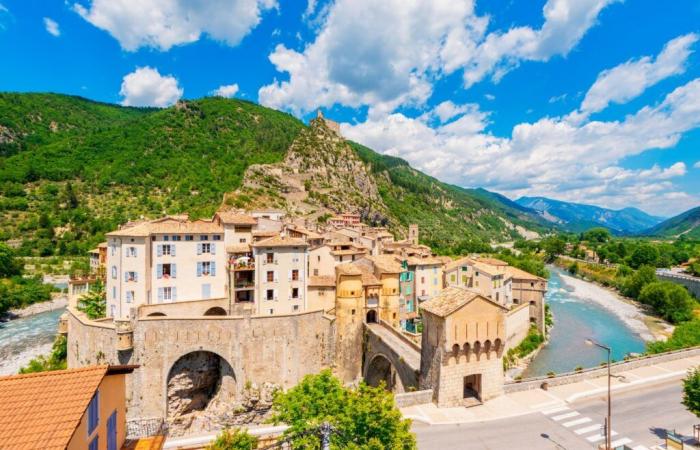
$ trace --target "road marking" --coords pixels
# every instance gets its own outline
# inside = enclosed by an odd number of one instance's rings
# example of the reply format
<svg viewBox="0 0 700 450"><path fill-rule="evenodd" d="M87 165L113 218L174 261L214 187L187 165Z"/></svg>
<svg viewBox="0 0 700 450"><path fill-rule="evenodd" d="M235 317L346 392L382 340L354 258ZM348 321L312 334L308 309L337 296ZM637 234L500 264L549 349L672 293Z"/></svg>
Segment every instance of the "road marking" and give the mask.
<svg viewBox="0 0 700 450"><path fill-rule="evenodd" d="M548 415L549 415L560 412L570 410L570 408L566 406L562 406L564 407L559 407L550 409L548 410L542 411L543 414Z"/></svg>
<svg viewBox="0 0 700 450"><path fill-rule="evenodd" d="M585 434L590 432L596 430L600 431L602 429L602 425L596 424L597 425L593 425L582 428L574 431L577 435Z"/></svg>
<svg viewBox="0 0 700 450"><path fill-rule="evenodd" d="M643 445L638 445L640 446L633 447L633 449L631 450L649 450L649 448Z"/></svg>
<svg viewBox="0 0 700 450"><path fill-rule="evenodd" d="M564 427L569 428L573 426L582 424L587 423L592 421L593 420L587 417L582 418L571 421L563 423L562 424Z"/></svg>
<svg viewBox="0 0 700 450"><path fill-rule="evenodd" d="M572 412L551 417L552 420L557 421L574 417L580 415L580 413L576 411L572 411Z"/></svg>
<svg viewBox="0 0 700 450"><path fill-rule="evenodd" d="M632 440L628 438L622 438L611 443L611 447L614 448L628 444L632 442Z"/></svg>
<svg viewBox="0 0 700 450"><path fill-rule="evenodd" d="M593 442L599 441L605 439L605 435L601 434L591 436L587 438L586 439L590 442L595 443ZM611 436L614 436L618 434L614 431L612 431Z"/></svg>

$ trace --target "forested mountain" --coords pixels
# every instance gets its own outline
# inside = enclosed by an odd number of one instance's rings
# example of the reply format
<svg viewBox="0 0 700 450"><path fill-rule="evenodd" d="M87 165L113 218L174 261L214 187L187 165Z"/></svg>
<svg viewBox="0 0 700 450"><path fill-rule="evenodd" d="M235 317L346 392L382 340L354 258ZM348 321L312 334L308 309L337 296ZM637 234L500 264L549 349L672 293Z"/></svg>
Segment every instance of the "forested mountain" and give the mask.
<svg viewBox="0 0 700 450"><path fill-rule="evenodd" d="M65 95L0 93L0 239L20 243L20 254L80 254L101 240L105 232L130 219L185 212L195 216L209 216L220 207L224 198L243 186L246 173L251 166L283 163L301 131L310 129L291 115L240 100L211 98L180 102L169 108L128 108ZM526 209L519 209L488 192L467 190L442 183L412 168L403 160L378 154L363 146L342 140L338 145L349 146L366 168L377 188L377 210L398 233L409 222L421 223L425 242L440 245L443 252L454 252L516 237L525 229L544 230L547 224ZM336 213L341 207L359 210L365 205L349 203L326 205ZM325 188L314 178L307 187L318 194ZM316 146L306 133L307 146L311 156ZM246 206L246 196L238 195L235 206Z"/></svg>
<svg viewBox="0 0 700 450"><path fill-rule="evenodd" d="M669 237L677 237L684 236L695 239L700 239L700 207L696 207L681 214L664 221L644 233L652 236Z"/></svg>
<svg viewBox="0 0 700 450"><path fill-rule="evenodd" d="M553 223L561 225L564 229L574 232L581 232L591 228L600 226L610 229L614 234L622 235L637 234L661 222L664 218L652 216L636 208L626 208L619 210L614 210L591 205L582 204L560 201L542 197L521 197L515 201L520 205L535 210L544 218Z"/></svg>

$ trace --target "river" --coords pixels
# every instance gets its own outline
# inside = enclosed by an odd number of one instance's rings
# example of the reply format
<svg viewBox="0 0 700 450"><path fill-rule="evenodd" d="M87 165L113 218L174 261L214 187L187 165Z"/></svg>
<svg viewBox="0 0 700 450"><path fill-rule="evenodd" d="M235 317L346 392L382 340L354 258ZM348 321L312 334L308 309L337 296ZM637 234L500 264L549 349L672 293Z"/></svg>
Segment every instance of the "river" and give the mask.
<svg viewBox="0 0 700 450"><path fill-rule="evenodd" d="M606 359L606 352L596 347L590 347L585 344L585 339L589 337L612 348L612 357L617 360L621 360L629 353L642 353L645 348L644 340L621 320L617 315L563 283L560 269L549 266L550 276L546 301L550 306L555 321L548 343L532 361L523 376L528 377L545 375L549 372L561 373L574 370L578 366L585 368L597 366Z"/></svg>
<svg viewBox="0 0 700 450"><path fill-rule="evenodd" d="M6 322L0 322L0 375L6 375L16 373L20 366L25 365L32 358L38 354L48 353L56 335L58 321L65 308L61 308Z"/></svg>

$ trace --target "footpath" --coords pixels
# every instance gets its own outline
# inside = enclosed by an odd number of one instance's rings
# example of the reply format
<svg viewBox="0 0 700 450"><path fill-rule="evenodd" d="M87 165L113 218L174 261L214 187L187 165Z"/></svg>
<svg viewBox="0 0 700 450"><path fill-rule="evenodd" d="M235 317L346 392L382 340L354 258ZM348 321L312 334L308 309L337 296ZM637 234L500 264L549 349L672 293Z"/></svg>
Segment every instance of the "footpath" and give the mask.
<svg viewBox="0 0 700 450"><path fill-rule="evenodd" d="M510 418L538 412L544 412L557 408L567 406L579 400L607 393L607 376L599 376L574 383L550 387L546 390L539 388L506 394L474 407L437 408L433 403L409 406L400 409L404 417L432 425L475 423ZM661 362L616 373L612 379L612 393L632 390L674 380L679 381L684 378L689 369L700 366L700 355L671 361Z"/></svg>

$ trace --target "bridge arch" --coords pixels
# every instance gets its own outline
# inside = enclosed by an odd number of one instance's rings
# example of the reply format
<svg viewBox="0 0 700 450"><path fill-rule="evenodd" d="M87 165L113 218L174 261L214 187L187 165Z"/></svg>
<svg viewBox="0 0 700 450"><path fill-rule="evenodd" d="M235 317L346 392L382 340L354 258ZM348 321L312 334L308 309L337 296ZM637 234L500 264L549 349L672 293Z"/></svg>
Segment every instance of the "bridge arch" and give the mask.
<svg viewBox="0 0 700 450"><path fill-rule="evenodd" d="M215 306L217 307L212 307L206 310L204 314L204 316L226 316L227 314L225 309L221 307Z"/></svg>
<svg viewBox="0 0 700 450"><path fill-rule="evenodd" d="M397 371L387 356L382 354L376 354L369 363L366 370L365 381L368 385L376 387L381 385L383 383L386 390L393 392L404 392L405 389L401 380L400 376L397 375Z"/></svg>
<svg viewBox="0 0 700 450"><path fill-rule="evenodd" d="M379 323L369 323L365 325L366 333L366 338L363 359L363 377L370 386L377 386L383 381L387 389L399 393L404 392L412 388L418 388L420 368L420 351L419 346L384 322L379 320Z"/></svg>

